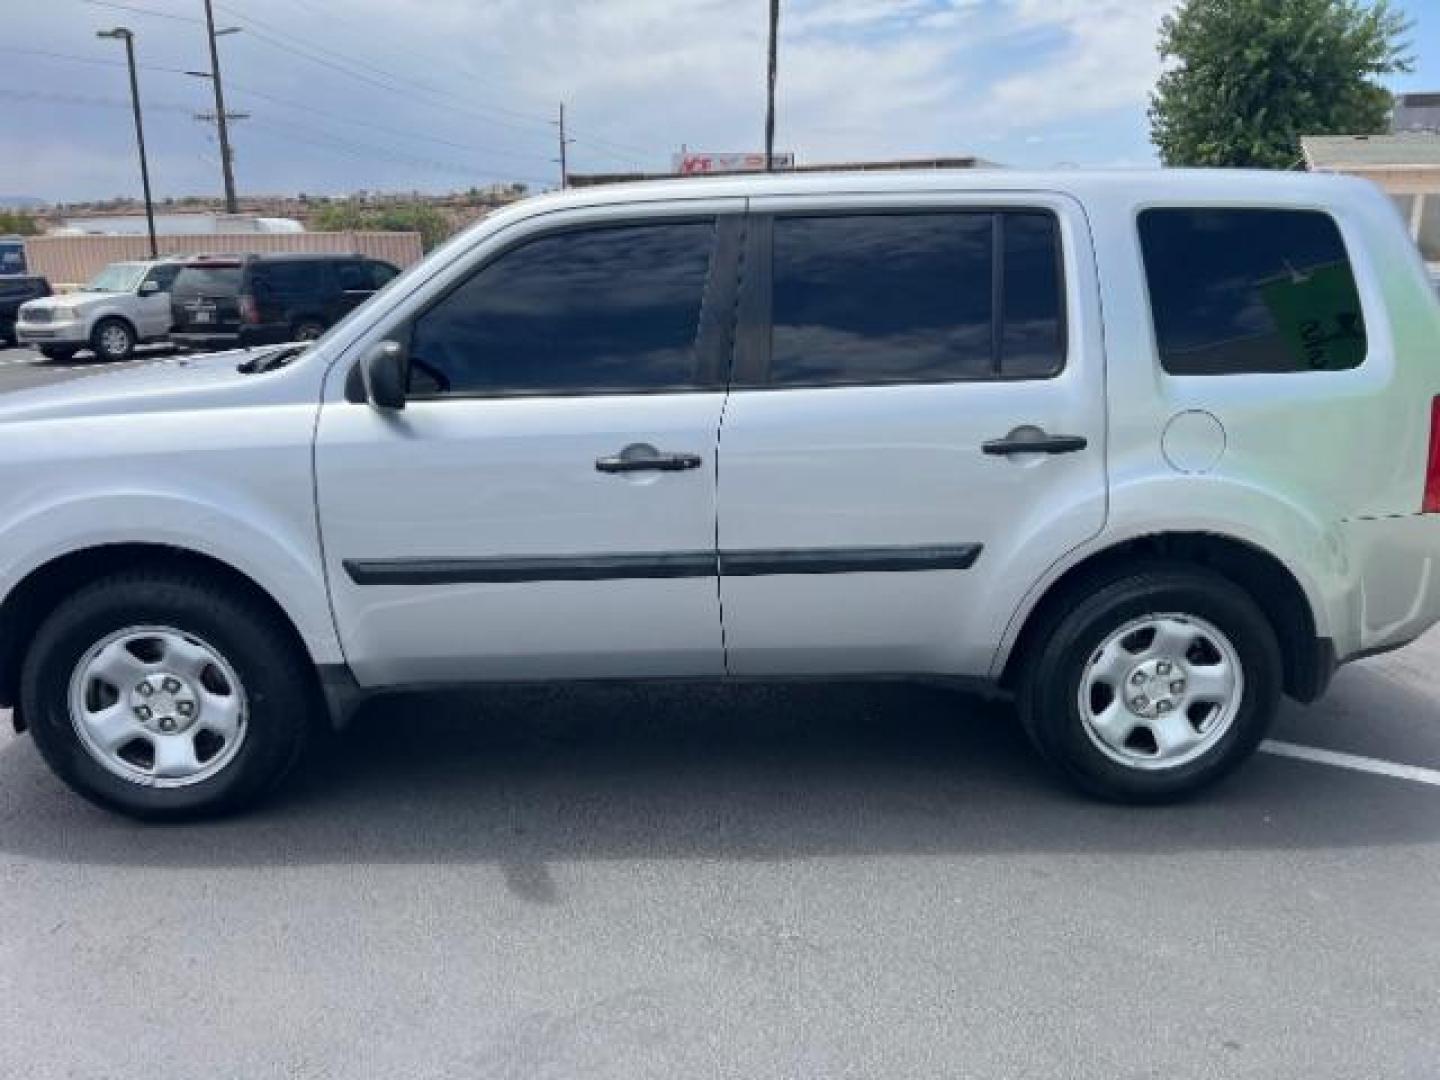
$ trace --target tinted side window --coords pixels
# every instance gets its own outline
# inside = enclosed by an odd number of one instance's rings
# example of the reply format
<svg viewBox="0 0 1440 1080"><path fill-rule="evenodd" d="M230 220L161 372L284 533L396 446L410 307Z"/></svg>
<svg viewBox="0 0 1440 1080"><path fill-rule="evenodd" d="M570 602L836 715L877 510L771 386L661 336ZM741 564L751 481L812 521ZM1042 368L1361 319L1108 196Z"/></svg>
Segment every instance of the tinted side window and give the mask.
<svg viewBox="0 0 1440 1080"><path fill-rule="evenodd" d="M261 291L267 289L274 293L288 295L322 292L325 286L325 265L319 262L301 261L277 261L272 263L256 264L253 271L255 288Z"/></svg>
<svg viewBox="0 0 1440 1080"><path fill-rule="evenodd" d="M993 369L992 316L992 215L987 213L941 213L776 218L774 225L771 384L788 385L942 381L991 376Z"/></svg>
<svg viewBox="0 0 1440 1080"><path fill-rule="evenodd" d="M1000 377L1031 378L1053 375L1063 367L1065 347L1064 291L1058 221L1047 211L953 211L777 218L774 225L771 384L783 386L934 382Z"/></svg>
<svg viewBox="0 0 1440 1080"><path fill-rule="evenodd" d="M370 278L370 288L377 290L385 286L399 274L398 269L387 263L373 261L366 264Z"/></svg>
<svg viewBox="0 0 1440 1080"><path fill-rule="evenodd" d="M1161 365L1169 374L1208 375L1344 370L1360 365L1367 351L1366 331L1354 276L1339 230L1332 218L1322 212L1260 209L1167 209L1144 210L1139 225Z"/></svg>
<svg viewBox="0 0 1440 1080"><path fill-rule="evenodd" d="M369 291L375 289L374 280L370 271L370 264L355 261L336 263L335 268L340 289L347 291Z"/></svg>
<svg viewBox="0 0 1440 1080"><path fill-rule="evenodd" d="M412 391L431 394L447 384L452 393L560 393L690 388L696 385L698 321L715 233L713 220L577 230L535 239L501 255L417 318L411 334Z"/></svg>
<svg viewBox="0 0 1440 1080"><path fill-rule="evenodd" d="M1064 293L1057 219L1049 213L1008 213L1001 216L1003 235L1003 280L999 362L1002 375L1010 377L1041 377L1057 373L1063 365L1065 348Z"/></svg>

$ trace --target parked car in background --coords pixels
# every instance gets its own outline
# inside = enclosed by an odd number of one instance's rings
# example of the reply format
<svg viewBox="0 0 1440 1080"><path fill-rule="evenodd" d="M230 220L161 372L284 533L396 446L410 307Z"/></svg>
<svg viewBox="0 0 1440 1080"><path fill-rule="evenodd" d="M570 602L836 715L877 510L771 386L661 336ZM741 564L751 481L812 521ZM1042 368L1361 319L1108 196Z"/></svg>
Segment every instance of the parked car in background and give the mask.
<svg viewBox="0 0 1440 1080"><path fill-rule="evenodd" d="M235 256L207 256L186 261L172 292L173 342L190 348L211 349L312 340L394 278L400 272L393 265L359 255L275 254Z"/></svg>
<svg viewBox="0 0 1440 1080"><path fill-rule="evenodd" d="M51 295L52 291L48 281L43 277L28 275L0 275L0 345L15 345L15 324L20 306L27 301Z"/></svg>
<svg viewBox="0 0 1440 1080"><path fill-rule="evenodd" d="M28 270L23 239L17 236L0 237L0 276L25 274Z"/></svg>
<svg viewBox="0 0 1440 1080"><path fill-rule="evenodd" d="M338 724L363 694L508 680L922 677L1008 690L1031 740L1062 777L1103 798L1144 803L1188 796L1230 772L1259 746L1284 696L1314 702L1340 663L1407 645L1440 618L1440 301L1389 199L1368 182L1299 173L1153 171L771 175L582 189L501 210L440 250L317 343L149 368L6 396L0 410L0 693L59 776L97 803L149 818L233 810L269 792L298 758L324 700Z"/></svg>
<svg viewBox="0 0 1440 1080"><path fill-rule="evenodd" d="M79 291L32 301L21 306L15 334L19 343L34 346L49 359L66 360L87 347L101 360L114 361L129 359L138 343L164 340L170 328L170 288L181 266L176 259L117 262L105 267Z"/></svg>

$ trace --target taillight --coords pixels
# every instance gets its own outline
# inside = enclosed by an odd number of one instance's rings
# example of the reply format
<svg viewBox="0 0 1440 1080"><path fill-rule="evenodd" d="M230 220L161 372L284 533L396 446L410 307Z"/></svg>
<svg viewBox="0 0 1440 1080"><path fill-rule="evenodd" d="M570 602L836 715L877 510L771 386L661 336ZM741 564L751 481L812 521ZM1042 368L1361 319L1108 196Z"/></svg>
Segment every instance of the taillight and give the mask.
<svg viewBox="0 0 1440 1080"><path fill-rule="evenodd" d="M1440 396L1432 399L1432 407L1429 452L1422 513L1440 513Z"/></svg>
<svg viewBox="0 0 1440 1080"><path fill-rule="evenodd" d="M241 321L248 324L257 324L260 320L254 297L249 294L240 294L239 299L239 310Z"/></svg>

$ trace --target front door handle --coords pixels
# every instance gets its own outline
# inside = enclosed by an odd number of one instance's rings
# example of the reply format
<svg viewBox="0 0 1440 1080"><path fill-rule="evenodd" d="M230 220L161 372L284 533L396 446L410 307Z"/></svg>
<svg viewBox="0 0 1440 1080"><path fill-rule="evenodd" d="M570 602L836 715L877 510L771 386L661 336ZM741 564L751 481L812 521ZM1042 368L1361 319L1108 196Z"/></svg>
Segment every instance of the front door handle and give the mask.
<svg viewBox="0 0 1440 1080"><path fill-rule="evenodd" d="M617 455L598 458L595 463L596 470L605 473L628 473L646 471L678 472L699 468L702 463L701 455L691 453L662 453L650 444L639 443L627 446Z"/></svg>
<svg viewBox="0 0 1440 1080"><path fill-rule="evenodd" d="M1017 430L1002 438L983 442L981 449L986 455L1005 456L1027 453L1038 453L1054 455L1072 453L1085 449L1088 445L1086 437L1075 435L1051 435L1034 428Z"/></svg>

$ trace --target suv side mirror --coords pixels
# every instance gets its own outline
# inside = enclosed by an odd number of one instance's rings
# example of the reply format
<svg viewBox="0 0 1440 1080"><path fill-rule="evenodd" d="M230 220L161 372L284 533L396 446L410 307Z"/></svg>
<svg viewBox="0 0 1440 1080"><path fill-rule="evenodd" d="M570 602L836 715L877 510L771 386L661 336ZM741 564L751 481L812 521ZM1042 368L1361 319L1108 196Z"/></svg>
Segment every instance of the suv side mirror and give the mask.
<svg viewBox="0 0 1440 1080"><path fill-rule="evenodd" d="M158 281L146 280L140 285L139 294L143 296L155 295L161 291Z"/></svg>
<svg viewBox="0 0 1440 1080"><path fill-rule="evenodd" d="M387 340L379 343L362 359L361 366L366 398L376 408L399 410L405 407L408 379L408 356L405 348L399 341Z"/></svg>

